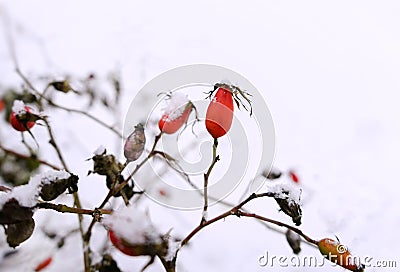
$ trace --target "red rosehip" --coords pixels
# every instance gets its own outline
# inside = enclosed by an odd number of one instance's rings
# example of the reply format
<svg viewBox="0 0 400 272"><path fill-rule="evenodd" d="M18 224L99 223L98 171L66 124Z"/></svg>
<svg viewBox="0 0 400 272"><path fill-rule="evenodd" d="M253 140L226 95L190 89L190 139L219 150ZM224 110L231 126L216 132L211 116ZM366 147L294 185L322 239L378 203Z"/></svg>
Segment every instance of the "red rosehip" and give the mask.
<svg viewBox="0 0 400 272"><path fill-rule="evenodd" d="M229 130L232 124L234 107L233 103L232 92L229 90L219 87L215 95L212 99L209 105L207 110L205 123L207 131L210 133L213 138L218 138L226 134Z"/></svg>
<svg viewBox="0 0 400 272"><path fill-rule="evenodd" d="M30 107L26 106L24 107L25 111L25 112L17 114L16 112L12 111L10 115L10 120L9 118L10 123L15 130L20 131L22 132L32 128L35 124L35 122L34 121L30 121L30 113L32 110Z"/></svg>

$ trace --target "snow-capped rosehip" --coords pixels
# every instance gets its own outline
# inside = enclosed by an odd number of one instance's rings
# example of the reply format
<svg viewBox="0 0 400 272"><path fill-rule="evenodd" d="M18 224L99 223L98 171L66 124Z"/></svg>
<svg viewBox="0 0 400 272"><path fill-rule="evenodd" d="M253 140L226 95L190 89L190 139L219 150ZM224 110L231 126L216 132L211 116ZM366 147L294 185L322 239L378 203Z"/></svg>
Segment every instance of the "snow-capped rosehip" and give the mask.
<svg viewBox="0 0 400 272"><path fill-rule="evenodd" d="M37 120L37 118L30 112L32 112L32 108L25 106L24 102L19 100L15 100L13 105L11 114L10 115L10 120L9 118L10 123L15 130L23 132L28 130L32 128L35 124L35 120Z"/></svg>
<svg viewBox="0 0 400 272"><path fill-rule="evenodd" d="M168 248L168 240L161 234L158 231L151 223L146 213L139 211L133 207L123 207L122 210L113 212L110 216L106 217L102 220L103 224L109 229L109 238L114 247L123 253L130 256L165 256Z"/></svg>
<svg viewBox="0 0 400 272"><path fill-rule="evenodd" d="M194 108L193 103L184 95L180 93L173 93L169 98L169 102L167 106L164 110L164 112L161 118L158 123L159 128L161 132L168 134L172 134L176 132L185 124L186 124L191 112Z"/></svg>
<svg viewBox="0 0 400 272"><path fill-rule="evenodd" d="M123 253L130 256L139 256L141 255L133 246L129 245L129 243L125 241L121 238L117 236L113 230L110 230L109 233L109 237L112 244L119 250Z"/></svg>
<svg viewBox="0 0 400 272"><path fill-rule="evenodd" d="M124 155L128 162L136 161L141 155L143 153L146 141L143 124L139 123L140 124L136 125L134 131L129 136L126 141L124 147Z"/></svg>
<svg viewBox="0 0 400 272"><path fill-rule="evenodd" d="M230 90L223 88L218 88L218 89L215 95L212 99L207 109L206 118L205 122L207 131L210 133L213 138L218 138L226 134L229 130L232 124L234 107L233 104L232 92Z"/></svg>

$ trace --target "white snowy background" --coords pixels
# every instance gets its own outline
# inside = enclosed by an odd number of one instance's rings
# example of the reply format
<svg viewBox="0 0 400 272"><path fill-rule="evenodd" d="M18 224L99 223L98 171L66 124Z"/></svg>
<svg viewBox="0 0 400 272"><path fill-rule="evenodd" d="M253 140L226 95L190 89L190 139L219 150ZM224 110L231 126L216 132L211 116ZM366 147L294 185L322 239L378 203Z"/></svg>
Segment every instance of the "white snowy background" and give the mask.
<svg viewBox="0 0 400 272"><path fill-rule="evenodd" d="M400 88L400 3L396 1L191 1L4 1L0 2L1 31L0 46L0 83L3 87L19 85L21 81L15 72L7 42L7 32L12 34L19 63L24 72L33 79L46 74L57 76L69 75L82 77L92 72L104 77L113 69L121 73L124 90L123 103L118 116L121 125L130 102L141 87L158 74L181 65L200 63L216 64L234 70L249 79L264 96L274 119L276 131L276 151L275 166L281 170L295 168L309 197L303 208L303 222L301 229L315 239L338 236L357 255L370 256L377 260L395 260L400 267L398 229L400 222L398 159L400 152L399 92ZM177 271L343 271L343 268L326 265L322 268L260 267L256 261L266 250L271 254L292 256L284 237L249 219L229 218L205 229L192 240L191 246L181 250ZM92 164L85 161L100 144L120 154L114 135L78 116L56 111L52 117L54 129L65 151L70 168L81 176L80 193L84 207L93 208L103 199L105 190L98 177L84 177ZM169 211L173 216L166 216L165 207L153 205L149 214L164 232L172 226L181 237L197 223L201 213ZM47 271L80 271L83 266L79 238L76 234L63 249L55 253L53 262ZM38 222L50 229L67 230L75 224L76 216L39 211L34 215ZM25 247L30 253L2 266L1 271L29 271L21 265L40 251L31 249L38 245L52 250L38 231ZM272 200L257 200L250 207L262 214L289 222L288 218L277 213L276 203ZM138 271L148 258L132 258L112 251L123 271ZM0 128L1 143L19 149L18 135L12 129ZM106 234L99 225L94 246L102 244ZM302 256L319 254L317 249L303 244ZM397 271L398 268L367 268L367 271ZM161 264L157 262L147 271L162 271ZM46 158L58 162L50 151ZM101 116L109 123L115 117Z"/></svg>

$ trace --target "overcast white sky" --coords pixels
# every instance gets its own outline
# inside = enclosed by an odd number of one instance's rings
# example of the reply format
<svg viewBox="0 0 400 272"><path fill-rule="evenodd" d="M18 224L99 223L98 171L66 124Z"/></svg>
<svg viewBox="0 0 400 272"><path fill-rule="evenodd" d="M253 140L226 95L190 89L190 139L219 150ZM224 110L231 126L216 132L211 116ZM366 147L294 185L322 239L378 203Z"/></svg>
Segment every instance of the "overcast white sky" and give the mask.
<svg viewBox="0 0 400 272"><path fill-rule="evenodd" d="M357 253L400 263L395 245L399 243L398 228L400 222L398 198L399 178L397 173L400 150L399 96L400 82L400 1L207 1L196 2L180 1L4 1L0 2L0 16L4 21L0 41L0 86L18 85L20 81L14 72L5 36L7 32L12 34L21 68L30 76L37 77L45 74L82 76L94 71L104 76L112 69L120 69L125 89L122 117L136 93L145 83L164 71L183 65L199 63L217 64L236 71L252 82L263 95L273 116L276 129L276 167L283 169L293 168L297 170L305 187L305 193L312 191L312 196L303 209L304 216L302 229L316 239L336 235ZM201 233L190 248L182 252L179 271L283 271L283 268L259 268L257 258L267 250L276 254L291 254L283 237L247 220L229 220ZM70 148L70 155L80 158L70 164L84 174L89 166L80 162L100 144L110 139L100 137L88 139L83 133L79 134L79 144L85 146L85 151ZM133 266L141 263L118 254L125 271L137 271ZM284 271L343 271L327 266L319 269L303 268L288 268ZM264 205L271 204L267 211L274 219L276 208L272 202L260 202ZM60 133L71 133L72 123L58 128ZM315 249L304 246L304 254L318 254ZM89 196L88 205L96 205L97 197ZM365 271L392 271L396 269L372 269ZM157 263L148 271L160 271ZM185 222L185 213L178 220Z"/></svg>

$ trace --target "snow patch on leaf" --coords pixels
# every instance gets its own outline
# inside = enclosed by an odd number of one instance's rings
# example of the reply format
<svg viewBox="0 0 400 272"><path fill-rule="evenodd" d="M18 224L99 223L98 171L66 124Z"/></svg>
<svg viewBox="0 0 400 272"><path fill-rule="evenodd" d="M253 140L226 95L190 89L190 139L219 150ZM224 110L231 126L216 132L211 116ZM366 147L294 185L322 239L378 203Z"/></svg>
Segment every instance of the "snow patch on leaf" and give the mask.
<svg viewBox="0 0 400 272"><path fill-rule="evenodd" d="M50 183L59 179L66 179L70 177L70 174L64 170L59 171L51 170L46 172L32 177L27 184L14 187L10 192L0 194L0 209L2 209L4 204L13 199L17 200L20 205L24 207L33 207L37 204L40 191L42 185Z"/></svg>
<svg viewBox="0 0 400 272"><path fill-rule="evenodd" d="M67 179L72 175L64 170L57 171L53 170L51 170L44 173L38 175L32 178L32 179L36 179L40 180L41 185L48 184L61 179Z"/></svg>
<svg viewBox="0 0 400 272"><path fill-rule="evenodd" d="M268 187L268 191L273 193L275 194L274 198L284 199L297 204L300 205L301 193L301 189L292 185L292 184L288 183L284 182L286 183L281 183L270 185Z"/></svg>

